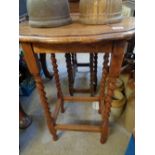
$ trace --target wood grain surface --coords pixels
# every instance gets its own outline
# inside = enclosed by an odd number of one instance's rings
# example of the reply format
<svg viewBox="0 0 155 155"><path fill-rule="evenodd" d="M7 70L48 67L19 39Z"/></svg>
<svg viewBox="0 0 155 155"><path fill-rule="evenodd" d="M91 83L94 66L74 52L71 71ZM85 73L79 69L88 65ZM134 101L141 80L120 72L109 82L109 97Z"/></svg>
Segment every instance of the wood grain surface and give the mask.
<svg viewBox="0 0 155 155"><path fill-rule="evenodd" d="M33 28L29 26L28 21L22 22L19 26L19 38L20 42L28 42L49 43L55 44L62 43L80 43L95 42L105 40L111 40L116 39L114 40L121 39L129 38L134 34L135 28L134 23L134 17L130 17L124 18L121 22L116 24L102 25L88 25L80 24L78 20L79 18L78 14L72 14L73 23L69 25L64 26L55 28Z"/></svg>

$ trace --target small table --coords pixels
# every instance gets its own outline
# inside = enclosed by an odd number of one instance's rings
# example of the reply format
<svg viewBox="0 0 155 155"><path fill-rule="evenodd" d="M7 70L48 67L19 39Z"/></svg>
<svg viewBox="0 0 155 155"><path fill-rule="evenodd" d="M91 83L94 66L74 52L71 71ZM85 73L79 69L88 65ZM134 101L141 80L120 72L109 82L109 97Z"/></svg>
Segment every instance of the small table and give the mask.
<svg viewBox="0 0 155 155"><path fill-rule="evenodd" d="M30 71L34 77L40 98L44 111L50 133L53 135L53 139L56 140L58 139L56 131L59 130L83 131L92 132L101 132L101 143L106 142L108 135L109 123L109 119L111 104L111 100L115 86L115 82L119 75L122 63L127 46L127 42L131 39L135 32L134 23L134 18L130 17L124 18L120 23L108 25L83 25L78 22L78 14L72 14L73 23L69 25L64 26L55 28L31 28L28 24L28 22L21 23L19 31L20 33L19 40L25 53L26 62ZM79 53L83 52L90 53L104 53L104 59L102 73L102 77L100 85L100 92L98 96L91 97L75 96L64 96L62 92L59 77L58 67L56 58L54 53ZM76 101L89 103L95 101L99 101L99 113L101 114L102 120L100 126L73 124L57 124L56 121L59 111L64 112L64 101L72 102ZM57 90L57 95L58 101L56 105L55 109L52 114L49 109L45 91L40 75L40 70L37 59L36 54L39 53L51 53L51 58ZM105 94L105 82L108 78L107 83L108 87L107 94ZM111 53L111 60L109 63L109 56Z"/></svg>

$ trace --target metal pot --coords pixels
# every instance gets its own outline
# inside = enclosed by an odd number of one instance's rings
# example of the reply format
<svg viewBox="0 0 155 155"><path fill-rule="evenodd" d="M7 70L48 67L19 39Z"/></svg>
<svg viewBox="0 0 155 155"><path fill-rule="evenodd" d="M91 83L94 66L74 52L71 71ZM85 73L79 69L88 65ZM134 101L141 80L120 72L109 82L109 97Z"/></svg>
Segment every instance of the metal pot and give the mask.
<svg viewBox="0 0 155 155"><path fill-rule="evenodd" d="M88 24L106 24L120 22L122 18L121 14L122 10L122 0L80 0L80 19L81 23Z"/></svg>
<svg viewBox="0 0 155 155"><path fill-rule="evenodd" d="M27 0L27 9L29 17L29 24L33 27L55 27L68 24L71 23L71 19L70 14L68 0Z"/></svg>

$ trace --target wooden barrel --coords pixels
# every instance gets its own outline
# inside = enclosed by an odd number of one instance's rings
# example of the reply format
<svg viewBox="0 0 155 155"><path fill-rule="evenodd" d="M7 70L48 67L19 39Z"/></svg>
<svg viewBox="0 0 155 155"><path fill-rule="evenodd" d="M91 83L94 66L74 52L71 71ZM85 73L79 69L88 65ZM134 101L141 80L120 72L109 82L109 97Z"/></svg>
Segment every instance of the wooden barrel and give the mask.
<svg viewBox="0 0 155 155"><path fill-rule="evenodd" d="M55 27L71 23L71 19L70 15L69 8L68 0L27 0L27 9L29 17L29 24L33 27Z"/></svg>
<svg viewBox="0 0 155 155"><path fill-rule="evenodd" d="M80 0L80 22L86 24L103 24L116 23L121 21L122 17L121 13L122 11L122 0Z"/></svg>

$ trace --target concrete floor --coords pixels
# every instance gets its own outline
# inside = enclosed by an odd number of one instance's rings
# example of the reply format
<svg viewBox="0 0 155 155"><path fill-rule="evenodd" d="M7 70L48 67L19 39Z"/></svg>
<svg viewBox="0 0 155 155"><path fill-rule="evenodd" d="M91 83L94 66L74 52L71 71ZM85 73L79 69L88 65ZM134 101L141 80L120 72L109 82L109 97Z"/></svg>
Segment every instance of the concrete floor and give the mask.
<svg viewBox="0 0 155 155"><path fill-rule="evenodd" d="M127 146L129 141L130 135L123 127L119 119L119 123L115 122L110 124L110 132L108 140L104 145L100 143L100 133L74 132L69 131L63 132L58 131L58 135L59 137L58 141L54 142L47 128L43 113L43 110L41 106L38 94L36 88L29 97L20 97L20 100L24 109L28 114L32 116L33 122L30 127L24 130L20 130L20 137L19 141L20 143L20 154L23 155L88 155L86 154L93 155L124 155ZM69 123L81 123L98 124L101 120L100 116L97 111L93 108L92 103L88 104L65 103L65 113L58 116L58 122ZM58 54L57 58L59 66L60 77L62 86L63 93L68 95L68 82L64 56L63 54ZM43 78L43 80L47 94L49 105L52 112L56 101L56 91L54 79L50 80ZM82 72L77 73L77 81L75 85L77 86L81 85L85 87L89 87L89 68L79 70ZM98 65L98 80L100 81L101 76L102 62L102 58L103 58L101 54L99 54ZM85 54L78 54L78 60L86 62L90 58ZM52 70L49 57L48 58L48 68L52 73Z"/></svg>

